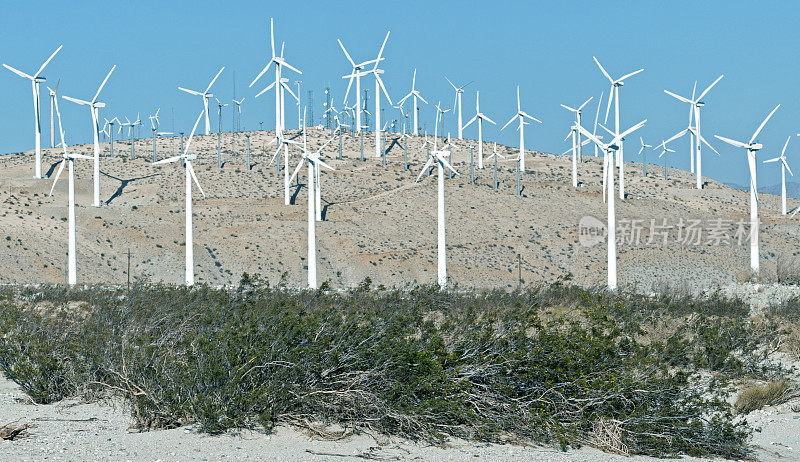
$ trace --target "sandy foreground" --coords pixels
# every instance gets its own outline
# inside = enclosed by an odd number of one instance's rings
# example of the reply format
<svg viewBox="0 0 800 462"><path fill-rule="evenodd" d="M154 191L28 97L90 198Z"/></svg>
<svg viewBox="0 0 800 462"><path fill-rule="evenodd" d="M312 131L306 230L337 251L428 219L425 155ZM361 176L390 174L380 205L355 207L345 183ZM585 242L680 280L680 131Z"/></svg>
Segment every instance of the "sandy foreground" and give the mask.
<svg viewBox="0 0 800 462"><path fill-rule="evenodd" d="M626 457L586 447L563 452L552 447L528 447L506 444L472 443L456 439L441 447L382 436L357 435L336 441L321 440L290 427L280 426L272 434L250 431L231 432L217 437L199 433L192 426L168 430L137 432L129 428L131 420L120 403L96 404L69 400L49 405L34 405L16 384L0 376L0 424L13 421L34 424L26 436L12 441L0 441L0 459L12 461L65 460L101 460L186 461L193 460L342 461L385 460L479 460L502 461L523 460L546 461L649 461L658 459L642 456ZM800 413L792 412L785 405L751 413L749 420L764 429L754 437L757 459L767 461L800 460ZM681 460L702 460L687 457Z"/></svg>

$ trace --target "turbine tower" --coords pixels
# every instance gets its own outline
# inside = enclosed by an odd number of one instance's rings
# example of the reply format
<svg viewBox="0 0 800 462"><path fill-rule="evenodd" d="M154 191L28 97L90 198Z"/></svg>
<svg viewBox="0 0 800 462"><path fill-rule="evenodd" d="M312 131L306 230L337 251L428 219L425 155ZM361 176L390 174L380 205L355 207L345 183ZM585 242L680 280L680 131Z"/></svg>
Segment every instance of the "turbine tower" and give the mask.
<svg viewBox="0 0 800 462"><path fill-rule="evenodd" d="M742 142L723 137L718 135L713 135L718 139L733 146L747 149L747 157L750 174L750 262L752 273L757 275L759 271L759 234L757 186L756 171L756 153L764 146L760 143L756 143L755 140L769 120L781 105L779 103L767 117L766 117L747 143Z"/></svg>
<svg viewBox="0 0 800 462"><path fill-rule="evenodd" d="M380 76L380 74L384 73L384 70L377 68L383 58L381 57L389 36L390 31L387 31L387 34L384 40L373 68L370 72L374 75L375 79L375 157L377 158L382 156L381 147L381 136L382 132L381 125L381 110L380 106L381 98L381 90L391 106L392 104L391 99Z"/></svg>
<svg viewBox="0 0 800 462"><path fill-rule="evenodd" d="M607 205L607 285L609 291L617 291L617 263L616 230L615 195L614 186L614 154L620 150L619 145L623 137L642 127L646 123L646 119L622 133L615 136L609 143L605 143L591 133L583 127L577 127L585 136L603 150L608 159L607 163L608 167L605 173L609 177L606 181L608 190L607 195L608 198Z"/></svg>
<svg viewBox="0 0 800 462"><path fill-rule="evenodd" d="M444 191L444 180L445 174L444 167L456 174L459 174L451 165L448 160L450 154L449 150L438 150L434 148L415 181L418 183L423 176L432 166L436 162L438 187L437 190L437 281L441 290L445 290L447 285L446 249L445 214Z"/></svg>
<svg viewBox="0 0 800 462"><path fill-rule="evenodd" d="M205 117L205 135L209 135L211 127L210 123L209 114L209 99L213 97L213 93L210 93L211 88L225 67L223 65L207 87L204 92L200 92L192 90L187 89L179 86L178 89L187 93L198 96L202 96L203 105L203 109Z"/></svg>
<svg viewBox="0 0 800 462"><path fill-rule="evenodd" d="M52 196L56 184L64 168L65 162L68 166L68 226L67 281L68 285L73 286L77 283L76 268L76 236L75 213L75 200L74 171L73 164L75 159L92 159L92 156L70 153L68 153L64 137L64 133L61 121L60 114L56 100L54 106L57 115L61 142L60 144L63 150L63 159L55 176L49 195Z"/></svg>
<svg viewBox="0 0 800 462"><path fill-rule="evenodd" d="M86 101L66 96L61 97L65 99L81 105L89 106L92 121L94 148L94 176L93 180L94 186L94 195L93 206L100 207L100 182L99 159L100 155L99 136L99 109L105 107L106 103L97 101L102 90L116 66L114 65L109 72L99 87L96 93L91 101Z"/></svg>
<svg viewBox="0 0 800 462"><path fill-rule="evenodd" d="M4 63L3 66L7 69L21 77L31 80L33 98L34 114L35 153L35 159L34 178L41 179L41 135L40 112L40 84L46 81L45 77L40 75L46 66L61 49L64 45L60 45L42 65L33 76L30 75L16 69Z"/></svg>
<svg viewBox="0 0 800 462"><path fill-rule="evenodd" d="M304 119L303 126L303 140L302 157L295 170L292 176L292 180L296 177L305 162L308 168L307 172L308 178L308 212L307 216L308 232L307 254L308 260L308 288L317 290L316 244L316 215L315 206L318 201L317 197L318 195L315 186L315 177L319 179L319 170L321 166L332 171L335 169L322 161L319 154L322 149L332 140L332 138L316 151L312 152L308 150Z"/></svg>
<svg viewBox="0 0 800 462"><path fill-rule="evenodd" d="M193 231L192 213L192 180L196 184L203 197L206 197L198 181L191 162L198 156L189 153L191 142L198 125L206 110L200 112L185 146L181 155L161 160L153 163L153 165L157 165L182 161L185 169L185 205L186 209L185 226L185 285L190 286L194 284Z"/></svg>
<svg viewBox="0 0 800 462"><path fill-rule="evenodd" d="M50 147L53 148L55 147L55 141L54 118L54 106L57 105L57 91L60 84L60 79L56 83L55 89L50 88L49 86L45 87L48 89L50 98Z"/></svg>

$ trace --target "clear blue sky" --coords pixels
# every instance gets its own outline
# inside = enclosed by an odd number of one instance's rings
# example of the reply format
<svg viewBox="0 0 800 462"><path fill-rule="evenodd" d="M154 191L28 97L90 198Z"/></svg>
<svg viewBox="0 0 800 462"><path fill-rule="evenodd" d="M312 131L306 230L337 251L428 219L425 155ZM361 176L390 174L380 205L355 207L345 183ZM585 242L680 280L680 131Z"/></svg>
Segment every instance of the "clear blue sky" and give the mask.
<svg viewBox="0 0 800 462"><path fill-rule="evenodd" d="M302 99L305 104L308 89L314 89L317 122L323 109L323 87L330 81L338 107L347 83L339 77L351 70L335 40L340 37L355 60L373 59L388 28L392 31L385 51L384 80L393 99L398 99L410 90L412 68L417 67L418 88L430 103L452 104L453 94L442 74L457 82L475 81L464 95L464 119L474 114L474 90L481 90L482 110L502 126L515 111L515 84L521 84L523 109L545 122L526 128L526 147L560 154L569 146L562 141L573 117L558 104L575 105L609 87L591 58L595 54L611 74L616 76L644 67L646 71L628 80L622 91L623 127L647 117L648 123L641 133L651 145L685 127L688 107L662 93L665 88L688 96L695 78L702 89L723 72L726 77L708 94L702 116L703 134L722 154L721 158L705 149L703 174L716 179L747 184L745 153L714 140L713 133L745 141L775 104L783 104L760 138L765 146L760 159L771 158L798 129L795 123L800 107L796 95L799 3L791 2L708 1L428 2L410 1L382 2L153 1L17 2L4 8L0 39L0 61L30 73L62 42L65 47L45 71L50 86L61 76L61 94L89 99L112 64L118 67L102 94L109 107L100 116L135 116L139 110L143 118L160 105L162 129L172 131L172 110L176 131L189 131L200 106L199 98L177 91L177 85L202 90L221 65L227 66L213 92L230 102L236 73L236 97L246 96L243 122L248 129L274 126L272 94L253 100L253 95L270 81L267 76L252 89L246 87L269 58L269 17L275 17L276 40L286 42L285 59L303 71ZM17 152L33 148L31 94L26 81L0 68L0 91L4 103L0 118L0 152ZM90 142L88 110L62 100L61 106L70 144ZM494 127L487 129L486 138L517 146L517 133L510 128L500 134ZM688 141L679 141L671 164L688 169ZM49 145L49 112L47 91L42 88L43 145ZM776 164L759 165L759 184L778 182ZM794 137L789 148L789 163L800 174L800 137ZM433 107L423 105L423 118L432 132ZM296 125L296 107L289 105L286 121L290 129ZM626 160L634 160L638 138L628 144ZM223 118L224 129L229 131L232 117L228 111ZM586 110L586 120L594 119L594 100ZM454 118L447 119L448 129L455 129ZM464 136L477 137L472 126Z"/></svg>

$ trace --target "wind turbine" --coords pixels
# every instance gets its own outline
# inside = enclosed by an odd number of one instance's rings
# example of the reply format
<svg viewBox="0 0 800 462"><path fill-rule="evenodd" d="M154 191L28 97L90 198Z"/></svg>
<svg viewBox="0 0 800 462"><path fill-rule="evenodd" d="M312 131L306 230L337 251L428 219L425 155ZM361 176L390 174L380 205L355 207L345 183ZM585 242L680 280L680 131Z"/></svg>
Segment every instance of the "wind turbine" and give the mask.
<svg viewBox="0 0 800 462"><path fill-rule="evenodd" d="M476 115L466 123L463 128L467 127L474 122L477 121L478 129L478 168L483 170L483 152L482 129L482 124L484 119L494 125L497 124L479 110L479 90L476 93ZM461 138L461 127L459 130L459 138ZM459 108L460 106L460 96L459 98ZM459 121L461 117L459 112Z"/></svg>
<svg viewBox="0 0 800 462"><path fill-rule="evenodd" d="M438 137L438 129L439 123L441 123L443 132L443 139L444 137L444 114L450 111L450 109L443 110L440 105L442 103L439 101L435 107L437 111L436 117L437 123L435 129L435 133L434 135L435 141ZM436 143L436 141L433 142Z"/></svg>
<svg viewBox="0 0 800 462"><path fill-rule="evenodd" d="M203 197L206 197L198 181L191 162L198 157L194 154L188 154L192 139L199 123L206 111L204 110L199 114L194 126L181 155L161 160L153 163L153 165L157 165L182 161L185 169L185 189L186 193L185 200L186 213L185 226L185 285L190 286L194 284L193 234L192 209L192 180L196 184Z"/></svg>
<svg viewBox="0 0 800 462"><path fill-rule="evenodd" d="M81 105L88 106L91 114L93 129L94 151L94 199L93 206L100 207L100 183L99 160L100 153L99 140L99 109L105 107L106 103L97 101L101 91L115 69L115 64L109 72L99 87L96 93L91 101L86 101L66 96L61 97L65 99Z"/></svg>
<svg viewBox="0 0 800 462"><path fill-rule="evenodd" d="M54 105L58 120L59 130L61 142L61 146L63 150L63 159L55 176L49 195L52 196L56 184L64 168L65 162L68 166L68 246L67 283L72 286L76 284L77 280L76 272L76 236L75 213L75 200L74 171L73 164L75 159L92 159L92 157L80 154L68 153L64 137L64 133L61 121L60 112L56 101Z"/></svg>
<svg viewBox="0 0 800 462"><path fill-rule="evenodd" d="M433 163L436 163L438 179L437 202L437 281L441 290L445 290L447 283L446 250L445 215L444 192L444 185L445 167L456 174L459 174L451 165L448 160L450 154L450 150L438 150L434 148L415 181L418 183L425 173L431 168Z"/></svg>
<svg viewBox="0 0 800 462"><path fill-rule="evenodd" d="M56 85L54 90L48 86L45 87L49 90L50 102L50 134L51 148L55 148L55 142L54 119L54 106L57 105L57 91L60 84L60 78Z"/></svg>
<svg viewBox="0 0 800 462"><path fill-rule="evenodd" d="M413 97L413 135L418 135L418 99L422 100L425 104L429 104L428 103L415 88L416 74L416 67L413 72L412 83L411 91L397 103L402 105L404 101L410 97Z"/></svg>
<svg viewBox="0 0 800 462"><path fill-rule="evenodd" d="M370 64L376 63L375 69L381 59L379 54L378 58L374 60L369 60L356 64L347 51L340 39L336 38L347 59L352 66L352 72L348 75L342 76L342 79L348 79L348 85L344 99L344 104L346 104L350 89L354 79L356 83L356 101L355 106L356 130L360 132L362 127L361 120L361 113L363 109L361 103L361 89L360 78L374 72L372 70L368 71L364 71L365 67ZM384 47L389 35L388 30L384 43ZM380 53L382 53L383 47L381 47Z"/></svg>
<svg viewBox="0 0 800 462"><path fill-rule="evenodd" d="M782 215L787 215L786 183L785 174L787 170L793 177L793 174L787 163L785 156L786 149L791 138L791 136L789 136L783 148L779 157L778 157L763 161L763 163L769 163L779 161L781 162L781 189L782 211Z"/></svg>
<svg viewBox="0 0 800 462"><path fill-rule="evenodd" d="M757 275L759 271L759 234L757 186L756 169L756 155L757 151L763 148L763 144L754 142L757 137L764 127L767 122L781 105L779 103L767 117L766 117L747 143L745 143L716 135L714 135L717 139L736 147L745 148L747 151L747 156L750 173L750 261L752 272Z"/></svg>
<svg viewBox="0 0 800 462"><path fill-rule="evenodd" d="M615 135L609 143L605 143L598 138L583 127L578 127L582 133L604 151L605 155L608 159L607 163L608 167L606 174L608 175L607 184L608 189L607 194L608 199L607 204L607 267L608 271L607 278L607 283L609 291L616 291L617 287L617 264L616 231L615 195L614 186L614 153L619 151L622 138L640 128L646 123L646 119L621 133Z"/></svg>
<svg viewBox="0 0 800 462"><path fill-rule="evenodd" d="M316 198L315 179L318 175L317 171L320 167L324 167L332 171L335 169L322 161L319 154L322 149L330 142L330 140L316 151L312 152L307 150L307 142L305 128L305 109L304 111L303 146L302 157L291 177L292 181L299 172L305 162L308 168L307 172L308 180L308 213L307 217L308 229L308 243L307 247L308 253L308 287L312 289L317 289L316 246L316 215L315 208Z"/></svg>
<svg viewBox="0 0 800 462"><path fill-rule="evenodd" d="M643 155L643 176L645 177L647 176L646 167L646 152L647 148L651 148L654 146L644 143L642 136L641 138L640 136L640 142L641 146L639 151L638 153L639 155Z"/></svg>
<svg viewBox="0 0 800 462"><path fill-rule="evenodd" d="M606 124L612 102L614 102L615 110L615 120L614 133L620 133L620 121L621 117L620 112L619 91L620 87L624 85L624 80L643 71L643 68L622 76L615 80L608 73L599 62L595 56L593 58L603 74L609 80L611 87L604 122ZM620 140L619 148L616 157L616 164L620 169L620 199L624 200L624 157L622 140Z"/></svg>
<svg viewBox="0 0 800 462"><path fill-rule="evenodd" d="M241 115L242 111L241 106L246 97L243 97L238 101L234 99L232 101L236 104L237 108L237 124L236 131L239 132L240 128Z"/></svg>
<svg viewBox="0 0 800 462"><path fill-rule="evenodd" d="M137 116L136 120L128 125L129 137L130 142L131 140L131 159L135 159L135 147L136 127L142 125L140 117L140 113L137 112Z"/></svg>
<svg viewBox="0 0 800 462"><path fill-rule="evenodd" d="M381 96L380 91L382 90L391 107L392 102L390 97L380 76L385 71L377 68L383 58L382 59L382 54L389 36L390 31L387 31L387 33L376 60L373 68L370 72L374 75L375 79L375 153L375 157L381 157L382 154L380 138L383 131L381 128L381 111L380 106Z"/></svg>
<svg viewBox="0 0 800 462"><path fill-rule="evenodd" d="M287 206L291 204L290 193L290 175L288 171L289 159L289 145L292 144L299 145L299 143L285 138L282 132L278 132L276 137L270 144L275 141L277 144L277 148L273 157L268 166L271 166L276 159L280 165L280 160L279 156L282 147L284 151L284 202Z"/></svg>
<svg viewBox="0 0 800 462"><path fill-rule="evenodd" d="M662 141L662 143L658 147L662 147L662 151L659 155L659 158L664 156L664 177L666 181L668 178L668 153L673 153L677 151L671 149L666 146L666 141Z"/></svg>
<svg viewBox="0 0 800 462"><path fill-rule="evenodd" d="M696 174L696 185L697 189L702 189L702 168L701 143L704 143L716 153L719 154L700 134L700 110L705 104L702 100L705 95L725 76L721 75L696 98L689 99L664 89L665 93L683 102L690 104L690 123L688 128L679 132L667 141L673 140L688 133L693 134L693 143L695 143L693 147L694 171ZM694 121L694 126L691 122L692 114Z"/></svg>
<svg viewBox="0 0 800 462"><path fill-rule="evenodd" d="M225 67L223 66L211 81L205 90L206 91L200 92L196 91L187 89L179 86L178 89L187 93L198 96L201 96L203 101L203 109L205 117L205 135L210 135L210 122L208 110L209 110L208 106L209 100L213 95L213 93L210 93L211 88Z"/></svg>
<svg viewBox="0 0 800 462"><path fill-rule="evenodd" d="M455 112L457 108L458 137L458 139L462 139L462 132L464 127L462 127L462 95L466 87L472 83L472 81L460 87L458 87L451 81L445 76L444 77L453 88L455 92L454 102L453 109Z"/></svg>
<svg viewBox="0 0 800 462"><path fill-rule="evenodd" d="M31 80L33 98L34 114L35 150L35 165L34 178L41 179L41 135L40 112L40 94L39 90L40 84L46 81L45 77L40 75L46 66L61 49L64 45L60 45L42 65L33 76L30 75L16 69L4 63L3 66L7 69L21 77Z"/></svg>
<svg viewBox="0 0 800 462"><path fill-rule="evenodd" d="M519 167L521 172L525 171L524 142L524 132L525 118L535 121L541 124L541 121L521 110L519 91L519 86L517 86L517 112L501 129L501 131L507 127L512 122L517 118L519 123L518 128L520 135L520 144Z"/></svg>
<svg viewBox="0 0 800 462"><path fill-rule="evenodd" d="M581 122L582 110L593 98L592 96L583 103L577 109L563 104L561 104L562 107L575 114L575 123L577 126L581 126ZM573 145L576 147L576 153L579 161L582 161L582 154L581 147L582 145L579 131L577 131L576 134L577 139L576 140L577 144Z"/></svg>
<svg viewBox="0 0 800 462"><path fill-rule="evenodd" d="M158 108L154 115L148 116L151 124L152 137L153 141L153 163L157 162L157 131L160 125L158 117L159 111L160 113L160 108Z"/></svg>
<svg viewBox="0 0 800 462"><path fill-rule="evenodd" d="M221 127L222 113L222 109L228 105L227 103L223 104L218 98L215 98L218 104L218 134L217 138L218 138L217 142L218 164L218 168L221 168Z"/></svg>
<svg viewBox="0 0 800 462"><path fill-rule="evenodd" d="M262 77L273 63L275 64L275 81L258 95L273 87L275 88L275 103L276 133L280 132L283 128L283 120L282 82L282 70L284 66L289 69L299 74L303 73L286 62L283 57L283 47L282 47L280 56L276 55L275 48L274 31L273 18L270 18L270 41L272 57L265 66L249 85L251 87Z"/></svg>
<svg viewBox="0 0 800 462"><path fill-rule="evenodd" d="M561 154L564 155L571 152L572 160L572 181L573 187L578 187L577 173L578 155L580 148L590 142L588 139L581 141L580 138L579 123L575 123L570 127L570 131L564 139L564 142L571 137L572 147Z"/></svg>

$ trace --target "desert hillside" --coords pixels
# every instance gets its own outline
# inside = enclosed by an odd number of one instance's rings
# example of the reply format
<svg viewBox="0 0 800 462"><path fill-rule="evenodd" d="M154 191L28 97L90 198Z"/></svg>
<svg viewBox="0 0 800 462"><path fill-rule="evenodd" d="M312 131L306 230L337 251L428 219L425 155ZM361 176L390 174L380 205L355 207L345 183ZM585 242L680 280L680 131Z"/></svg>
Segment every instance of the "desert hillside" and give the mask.
<svg viewBox="0 0 800 462"><path fill-rule="evenodd" d="M460 175L446 181L448 271L451 282L461 286L506 288L517 286L520 268L524 283L549 282L569 274L582 286L605 283L605 245L583 246L579 239L579 221L588 214L606 222L600 186L602 162L588 145L579 170L580 187L571 187L571 158L528 150L527 171L521 176L522 196L516 196L515 148L498 145L500 190L493 190L493 159L481 171L475 168L476 184L470 184L469 146L477 153L476 141L461 140L453 142L452 159ZM336 172L322 172L323 222L317 225L319 279L337 287L350 287L369 277L375 283L393 287L436 281L436 177L413 183L426 156L426 138L412 136L408 141L409 170L404 170L402 142L388 135L387 166L374 157L374 133L365 135L365 162L360 160L359 137L343 136L343 159L338 159L338 139L322 151ZM224 157L222 169L217 168L216 135L196 137L192 147L199 155L194 167L207 197L194 190L195 261L198 283L235 284L244 271L292 286L305 286L306 212L305 168L292 188L293 206L283 205L283 173L268 164L274 148L272 132L251 132L252 171L245 169L245 135L223 134ZM644 178L641 163L626 162L626 201L617 201L620 242L619 284L652 289L666 284L702 287L715 283L725 284L746 279L749 266L747 238L736 223L748 219L748 193L707 179L704 191L695 191L691 173L672 169L666 181L662 166L650 165ZM152 140L144 139L136 142L137 159L131 161L129 141L115 142L116 157L109 157L109 143L102 144L101 208L91 207L91 161L76 160L78 259L78 280L82 283L125 283L130 249L130 275L175 284L183 281L184 247L184 170L178 165L152 166ZM0 282L63 282L67 242L66 173L50 198L51 180L33 180L33 151L0 157L2 239L7 249L0 253ZM800 227L795 220L780 216L780 198L762 194L760 198L762 276L769 279L795 254ZM158 140L159 159L173 155L179 150L176 138L163 138ZM53 176L61 159L59 151L47 149L42 170ZM315 148L330 137L330 131L309 128L309 146ZM669 226L666 245L661 234L651 234L651 223ZM91 145L75 146L74 151L91 154ZM291 169L299 161L299 150L291 152ZM630 147L626 157L640 159ZM492 144L485 143L486 156L492 153Z"/></svg>

